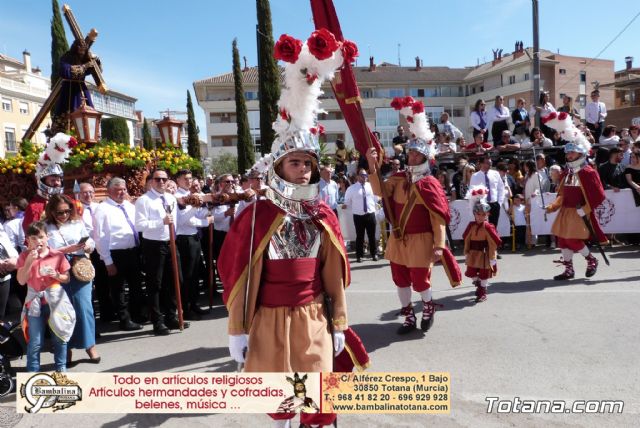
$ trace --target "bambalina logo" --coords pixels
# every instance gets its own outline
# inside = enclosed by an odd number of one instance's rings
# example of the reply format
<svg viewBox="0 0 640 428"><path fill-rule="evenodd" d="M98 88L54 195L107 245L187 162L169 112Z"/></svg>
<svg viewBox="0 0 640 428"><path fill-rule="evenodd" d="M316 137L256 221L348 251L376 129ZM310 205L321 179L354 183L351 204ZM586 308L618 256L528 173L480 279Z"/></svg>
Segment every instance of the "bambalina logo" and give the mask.
<svg viewBox="0 0 640 428"><path fill-rule="evenodd" d="M31 377L25 384L21 385L20 390L21 397L25 399L30 404L24 408L28 413L38 413L41 409L51 408L54 412L68 408L76 404L76 402L82 400L82 390L75 381L71 380L64 374L60 372L55 372L50 375L45 373L38 373Z"/></svg>

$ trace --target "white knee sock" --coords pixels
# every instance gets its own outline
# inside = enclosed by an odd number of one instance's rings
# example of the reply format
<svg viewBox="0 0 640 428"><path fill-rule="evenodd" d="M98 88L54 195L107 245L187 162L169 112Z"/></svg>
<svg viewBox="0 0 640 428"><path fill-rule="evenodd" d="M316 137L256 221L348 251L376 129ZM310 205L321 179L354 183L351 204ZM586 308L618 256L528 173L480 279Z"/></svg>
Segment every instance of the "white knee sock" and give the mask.
<svg viewBox="0 0 640 428"><path fill-rule="evenodd" d="M567 262L572 261L572 259L574 252L571 250L566 248L562 248L561 250L563 258L564 261Z"/></svg>
<svg viewBox="0 0 640 428"><path fill-rule="evenodd" d="M590 251L586 245L578 252L584 257L587 257L590 253Z"/></svg>
<svg viewBox="0 0 640 428"><path fill-rule="evenodd" d="M484 279L482 280L481 280L480 284L483 288L487 288L488 284L488 280Z"/></svg>
<svg viewBox="0 0 640 428"><path fill-rule="evenodd" d="M429 288L421 292L420 293L421 297L423 301L427 302L432 300L432 293L431 288Z"/></svg>
<svg viewBox="0 0 640 428"><path fill-rule="evenodd" d="M411 287L397 287L396 286L399 299L402 306L403 307L404 307L408 306L411 302L411 294L412 292Z"/></svg>

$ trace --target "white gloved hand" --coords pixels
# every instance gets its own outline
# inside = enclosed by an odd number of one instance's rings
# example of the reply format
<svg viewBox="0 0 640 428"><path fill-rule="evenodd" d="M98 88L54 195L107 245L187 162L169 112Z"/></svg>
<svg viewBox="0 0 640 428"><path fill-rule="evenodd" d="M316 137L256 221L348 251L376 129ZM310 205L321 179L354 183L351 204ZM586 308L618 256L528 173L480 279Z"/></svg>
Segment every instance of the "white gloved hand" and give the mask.
<svg viewBox="0 0 640 428"><path fill-rule="evenodd" d="M493 268L494 267L497 265L497 259L493 259L491 261L490 259L490 264Z"/></svg>
<svg viewBox="0 0 640 428"><path fill-rule="evenodd" d="M239 335L229 335L229 347L230 355L236 362L241 363L245 362L244 354L248 348L248 335L244 334Z"/></svg>
<svg viewBox="0 0 640 428"><path fill-rule="evenodd" d="M582 208L578 208L577 211L577 212L580 217L584 217L586 214Z"/></svg>
<svg viewBox="0 0 640 428"><path fill-rule="evenodd" d="M344 333L340 331L341 332L334 332L333 343L334 341L335 356L339 355L344 349L345 345L345 337Z"/></svg>

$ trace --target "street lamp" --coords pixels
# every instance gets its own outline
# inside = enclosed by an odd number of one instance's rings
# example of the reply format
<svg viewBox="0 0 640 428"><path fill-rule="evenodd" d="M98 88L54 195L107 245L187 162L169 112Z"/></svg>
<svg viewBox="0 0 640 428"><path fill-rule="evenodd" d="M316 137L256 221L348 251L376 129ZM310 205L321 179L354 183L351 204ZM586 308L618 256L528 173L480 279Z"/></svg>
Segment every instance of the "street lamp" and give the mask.
<svg viewBox="0 0 640 428"><path fill-rule="evenodd" d="M163 144L170 144L176 147L180 147L181 143L180 139L181 129L184 122L176 119L171 118L168 114L161 120L155 123L159 129L161 138Z"/></svg>
<svg viewBox="0 0 640 428"><path fill-rule="evenodd" d="M94 144L98 142L100 138L100 119L102 114L94 109L94 108L86 104L84 98L81 106L71 113L70 117L78 134L80 142L87 144Z"/></svg>

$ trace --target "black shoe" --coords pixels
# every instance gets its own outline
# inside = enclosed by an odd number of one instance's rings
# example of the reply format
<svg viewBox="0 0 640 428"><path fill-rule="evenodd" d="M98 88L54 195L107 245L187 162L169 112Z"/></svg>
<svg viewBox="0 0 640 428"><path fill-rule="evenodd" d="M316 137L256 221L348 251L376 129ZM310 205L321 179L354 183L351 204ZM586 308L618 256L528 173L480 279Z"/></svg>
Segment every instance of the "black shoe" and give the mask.
<svg viewBox="0 0 640 428"><path fill-rule="evenodd" d="M421 321L421 329L422 331L426 332L433 326L434 320L434 316L430 316L432 317L428 319L426 319L423 317Z"/></svg>
<svg viewBox="0 0 640 428"><path fill-rule="evenodd" d="M204 309L199 306L195 305L192 305L190 309L190 310L196 314L201 315L205 315L210 313L210 310L208 309Z"/></svg>
<svg viewBox="0 0 640 428"><path fill-rule="evenodd" d="M362 262L361 257L357 257L356 262L357 263L361 263Z"/></svg>
<svg viewBox="0 0 640 428"><path fill-rule="evenodd" d="M378 257L377 255L373 255L372 257L372 261L376 262L377 260L378 262Z"/></svg>
<svg viewBox="0 0 640 428"><path fill-rule="evenodd" d="M126 320L128 321L121 321L119 326L120 330L127 331L134 331L141 330L142 326L141 325L130 320Z"/></svg>
<svg viewBox="0 0 640 428"><path fill-rule="evenodd" d="M170 329L179 329L179 322L177 319L173 318L174 319L169 319L165 321L166 326ZM190 323L184 320L183 324L183 328L186 329L190 327Z"/></svg>
<svg viewBox="0 0 640 428"><path fill-rule="evenodd" d="M193 310L183 311L183 318L184 320L195 321L199 321L201 320L201 316Z"/></svg>
<svg viewBox="0 0 640 428"><path fill-rule="evenodd" d="M133 315L131 318L131 320L135 323L142 325L149 323L149 319L145 316L139 315Z"/></svg>
<svg viewBox="0 0 640 428"><path fill-rule="evenodd" d="M159 336L165 336L170 334L170 331L168 327L163 323L159 323L159 324L154 325L153 330L154 335Z"/></svg>
<svg viewBox="0 0 640 428"><path fill-rule="evenodd" d="M497 259L502 259L501 255L499 253L497 256Z"/></svg>

